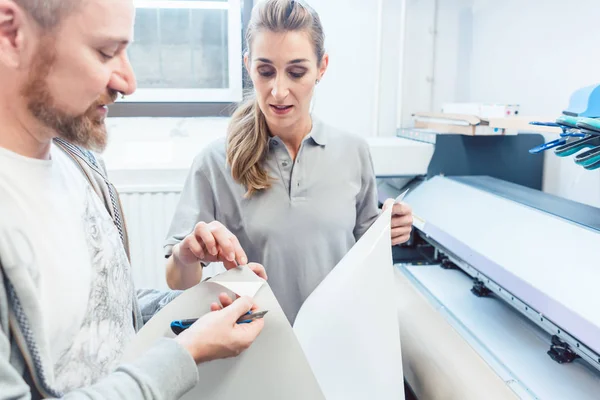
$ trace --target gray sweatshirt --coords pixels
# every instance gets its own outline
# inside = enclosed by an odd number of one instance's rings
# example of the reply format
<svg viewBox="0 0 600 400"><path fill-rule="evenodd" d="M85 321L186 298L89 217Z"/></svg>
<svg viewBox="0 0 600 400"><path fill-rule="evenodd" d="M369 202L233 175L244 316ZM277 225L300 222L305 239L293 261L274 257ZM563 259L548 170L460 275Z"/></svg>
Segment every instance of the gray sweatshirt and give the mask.
<svg viewBox="0 0 600 400"><path fill-rule="evenodd" d="M47 355L45 341L36 336L42 330L43 320L36 290L19 278L20 268L2 268L2 254L0 254L0 400L23 400L47 398L80 399L94 399L163 400L178 399L198 383L197 366L189 353L172 339L161 339L148 351L134 362L120 365L115 371L92 385L65 393L61 393L51 386L52 364ZM123 224L120 205L114 187L107 181L103 170L92 154L73 147L66 143L59 142L81 167L83 172L90 180L95 190L103 200L120 233L124 247L128 249L127 234ZM144 290L132 295L134 328L137 332L143 324L180 292L160 292L152 290Z"/></svg>

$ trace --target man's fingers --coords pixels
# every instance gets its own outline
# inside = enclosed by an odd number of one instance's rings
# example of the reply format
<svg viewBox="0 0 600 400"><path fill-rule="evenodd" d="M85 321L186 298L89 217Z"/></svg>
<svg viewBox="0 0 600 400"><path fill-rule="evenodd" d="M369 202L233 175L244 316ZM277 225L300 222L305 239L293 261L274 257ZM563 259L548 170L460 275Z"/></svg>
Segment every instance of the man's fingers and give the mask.
<svg viewBox="0 0 600 400"><path fill-rule="evenodd" d="M235 330L239 339L245 346L247 348L253 343L264 327L264 319L261 318L253 320L249 323L235 325ZM246 296L237 299L228 307L224 309L224 312L229 312L236 320L241 316L245 314L250 310L255 311L257 310L257 306L253 304L250 298Z"/></svg>
<svg viewBox="0 0 600 400"><path fill-rule="evenodd" d="M247 344L246 349L250 346L258 336L264 327L265 322L263 318L255 319L251 323L241 324L237 325L238 332L243 335L243 340Z"/></svg>
<svg viewBox="0 0 600 400"><path fill-rule="evenodd" d="M250 298L246 296L243 296L232 302L232 304L225 308L223 311L227 313L231 318L235 322L241 316L247 313L252 307L252 302Z"/></svg>
<svg viewBox="0 0 600 400"><path fill-rule="evenodd" d="M205 222L199 222L196 226L194 232L195 235L198 240L204 243L204 245L209 253L215 257L218 253L217 244L209 227Z"/></svg>
<svg viewBox="0 0 600 400"><path fill-rule="evenodd" d="M218 311L222 309L222 306L215 302L213 302L212 304L211 302L210 308L211 312Z"/></svg>
<svg viewBox="0 0 600 400"><path fill-rule="evenodd" d="M226 307L230 306L233 302L233 298L232 300L230 296L225 293L221 293L219 296L219 300L222 306L222 307Z"/></svg>

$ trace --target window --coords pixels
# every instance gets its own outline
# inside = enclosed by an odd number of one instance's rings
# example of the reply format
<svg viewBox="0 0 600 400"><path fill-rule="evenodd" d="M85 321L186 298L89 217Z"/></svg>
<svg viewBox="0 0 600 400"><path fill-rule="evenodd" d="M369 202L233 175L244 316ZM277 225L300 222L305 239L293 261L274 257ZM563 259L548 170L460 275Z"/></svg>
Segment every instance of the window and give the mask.
<svg viewBox="0 0 600 400"><path fill-rule="evenodd" d="M192 0L135 0L136 18L133 42L127 50L138 81L138 90L132 96L128 96L124 101L139 103L149 102L222 103L236 102L242 100L242 9L239 0L218 0L214 1Z"/></svg>

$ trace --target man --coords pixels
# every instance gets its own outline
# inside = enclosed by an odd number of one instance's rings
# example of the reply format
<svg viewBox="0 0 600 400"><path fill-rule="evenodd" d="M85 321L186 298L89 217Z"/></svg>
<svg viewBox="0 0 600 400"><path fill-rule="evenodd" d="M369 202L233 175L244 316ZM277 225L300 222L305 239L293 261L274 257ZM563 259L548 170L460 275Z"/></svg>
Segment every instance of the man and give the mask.
<svg viewBox="0 0 600 400"><path fill-rule="evenodd" d="M237 355L251 344L263 327L262 321L239 325L234 321L253 307L250 299L242 298L232 302L223 294L210 313L176 338L161 340L143 356L131 364L118 365L125 347L145 320L175 295L155 299L141 309L133 287L126 249L126 236L116 194L103 175L102 164L87 149L102 150L106 144L105 118L108 105L115 101L118 93L129 94L135 91L136 82L125 51L133 32L134 11L133 0L0 0L0 206L0 399L26 399L48 397L71 399L177 399L193 387L198 380L196 363ZM148 301L148 291L139 303Z"/></svg>

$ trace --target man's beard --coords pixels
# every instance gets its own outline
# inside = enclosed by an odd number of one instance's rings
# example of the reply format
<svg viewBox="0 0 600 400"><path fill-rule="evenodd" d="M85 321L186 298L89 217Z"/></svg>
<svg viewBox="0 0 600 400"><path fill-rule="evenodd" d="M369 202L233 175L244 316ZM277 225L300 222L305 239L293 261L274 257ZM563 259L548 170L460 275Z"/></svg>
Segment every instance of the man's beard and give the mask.
<svg viewBox="0 0 600 400"><path fill-rule="evenodd" d="M100 98L82 115L74 116L58 109L54 98L50 92L47 79L55 59L54 54L54 43L41 43L39 52L32 65L29 81L23 88L22 93L26 100L29 111L43 124L54 131L57 135L73 144L95 151L102 152L107 146L107 133L104 118L98 115L98 107L104 105L113 103L117 97L117 92L110 89ZM66 92L64 96L70 96Z"/></svg>

